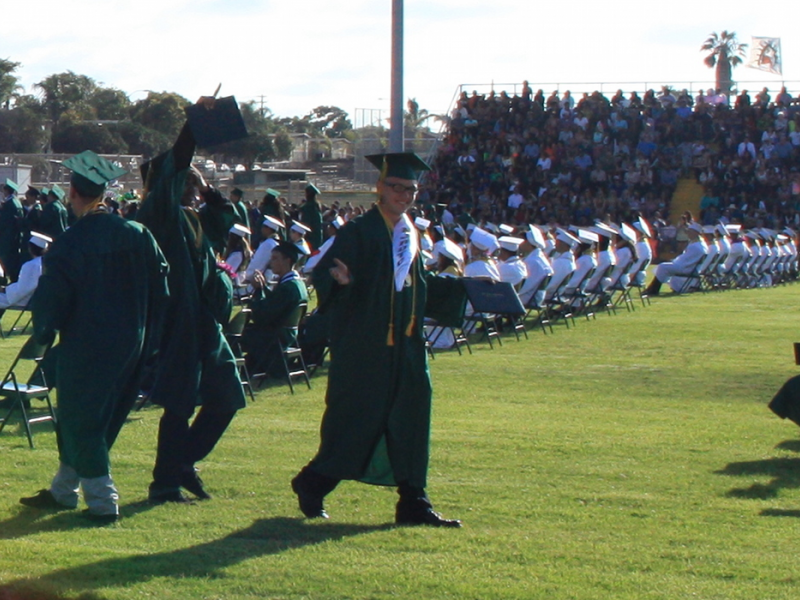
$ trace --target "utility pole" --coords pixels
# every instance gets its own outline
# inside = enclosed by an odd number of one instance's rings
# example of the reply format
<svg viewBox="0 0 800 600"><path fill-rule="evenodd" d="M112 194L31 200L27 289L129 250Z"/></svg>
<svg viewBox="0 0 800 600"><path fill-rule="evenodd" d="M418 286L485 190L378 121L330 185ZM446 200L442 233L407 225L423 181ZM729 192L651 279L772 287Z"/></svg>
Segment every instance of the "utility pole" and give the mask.
<svg viewBox="0 0 800 600"><path fill-rule="evenodd" d="M392 0L392 52L391 75L391 104L389 146L389 152L404 152L403 111L403 0Z"/></svg>

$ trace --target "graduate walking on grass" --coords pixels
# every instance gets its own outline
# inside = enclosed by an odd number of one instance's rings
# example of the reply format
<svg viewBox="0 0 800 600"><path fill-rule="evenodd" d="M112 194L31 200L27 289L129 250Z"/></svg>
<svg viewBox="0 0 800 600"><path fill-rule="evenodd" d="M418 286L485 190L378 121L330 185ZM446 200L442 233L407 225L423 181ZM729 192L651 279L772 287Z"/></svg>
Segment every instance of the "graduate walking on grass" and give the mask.
<svg viewBox="0 0 800 600"><path fill-rule="evenodd" d="M307 518L328 518L322 500L343 479L397 487L399 495L395 518L397 524L460 527L460 521L445 519L434 510L426 494L432 393L423 332L424 315L436 316L440 323L460 323L466 300L462 280L426 277L417 231L407 214L417 194L417 172L430 169L415 153L398 153L366 157L382 172L377 185L379 205L343 226L332 246L312 272L321 310L329 315L331 361L319 452L291 482L301 510Z"/></svg>

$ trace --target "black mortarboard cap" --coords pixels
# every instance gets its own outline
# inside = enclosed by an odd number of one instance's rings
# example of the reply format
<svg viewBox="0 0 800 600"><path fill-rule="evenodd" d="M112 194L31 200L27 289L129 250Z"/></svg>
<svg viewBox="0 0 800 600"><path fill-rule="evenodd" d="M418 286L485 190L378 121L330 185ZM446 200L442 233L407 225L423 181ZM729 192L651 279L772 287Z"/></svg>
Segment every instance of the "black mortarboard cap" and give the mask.
<svg viewBox="0 0 800 600"><path fill-rule="evenodd" d="M411 180L416 180L419 172L432 170L415 152L405 152L401 153L390 153L364 156L369 162L381 171L381 179L388 176Z"/></svg>
<svg viewBox="0 0 800 600"><path fill-rule="evenodd" d="M294 262L298 260L300 253L300 249L294 244L290 242L283 241L276 245L273 249L273 251L278 251L287 256Z"/></svg>
<svg viewBox="0 0 800 600"><path fill-rule="evenodd" d="M89 150L87 150L64 161L62 165L72 171L71 184L75 186L83 196L99 196L105 190L107 183L114 180L127 173L127 171Z"/></svg>
<svg viewBox="0 0 800 600"><path fill-rule="evenodd" d="M205 148L244 138L248 135L241 113L234 96L216 99L213 108L209 109L202 103L193 105L185 109L190 127L198 147Z"/></svg>

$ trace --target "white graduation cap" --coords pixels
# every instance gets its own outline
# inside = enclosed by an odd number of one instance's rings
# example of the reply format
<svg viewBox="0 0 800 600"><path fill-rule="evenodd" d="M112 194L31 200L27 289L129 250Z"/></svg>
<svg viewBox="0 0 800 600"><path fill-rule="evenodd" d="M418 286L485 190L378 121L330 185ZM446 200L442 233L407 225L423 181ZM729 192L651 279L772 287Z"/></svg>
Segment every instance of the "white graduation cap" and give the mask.
<svg viewBox="0 0 800 600"><path fill-rule="evenodd" d="M310 246L305 239L300 239L294 245L299 249L300 253L306 256L310 256L311 252Z"/></svg>
<svg viewBox="0 0 800 600"><path fill-rule="evenodd" d="M583 243L595 243L599 242L599 235L594 231L587 229L578 229L578 236L579 240Z"/></svg>
<svg viewBox="0 0 800 600"><path fill-rule="evenodd" d="M602 222L596 221L594 226L589 228L589 230L597 234L609 238L611 238L618 233L609 226Z"/></svg>
<svg viewBox="0 0 800 600"><path fill-rule="evenodd" d="M634 225L645 237L649 238L653 237L652 231L647 221L643 217L639 216L637 221Z"/></svg>
<svg viewBox="0 0 800 600"><path fill-rule="evenodd" d="M561 228L557 229L556 239L561 241L566 244L572 246L580 243L579 239L572 235L567 231Z"/></svg>
<svg viewBox="0 0 800 600"><path fill-rule="evenodd" d="M243 225L236 223L229 229L229 233L234 234L243 238L247 236L251 235L251 230Z"/></svg>
<svg viewBox="0 0 800 600"><path fill-rule="evenodd" d="M725 229L726 229L728 233L738 235L741 231L742 227L741 224L737 224L729 223L725 225Z"/></svg>
<svg viewBox="0 0 800 600"><path fill-rule="evenodd" d="M53 242L52 238L46 235L33 231L31 233L30 243L34 245L43 249L47 248L49 244Z"/></svg>
<svg viewBox="0 0 800 600"><path fill-rule="evenodd" d="M331 221L331 225L337 230L344 226L345 222L343 218L339 215L338 215Z"/></svg>
<svg viewBox="0 0 800 600"><path fill-rule="evenodd" d="M758 240L760 239L760 235L754 230L749 230L744 232L744 237L754 240Z"/></svg>
<svg viewBox="0 0 800 600"><path fill-rule="evenodd" d="M264 219L261 225L272 229L277 232L281 228L285 227L285 224L277 218L268 215L264 217Z"/></svg>
<svg viewBox="0 0 800 600"><path fill-rule="evenodd" d="M426 231L429 227L431 223L430 220L426 219L422 217L416 217L414 221L415 226L421 231Z"/></svg>
<svg viewBox="0 0 800 600"><path fill-rule="evenodd" d="M721 222L716 225L715 230L719 235L724 236L728 235L728 231L725 224Z"/></svg>
<svg viewBox="0 0 800 600"><path fill-rule="evenodd" d="M795 231L789 227L788 226L784 228L783 233L784 233L790 237L794 237L797 235Z"/></svg>
<svg viewBox="0 0 800 600"><path fill-rule="evenodd" d="M443 244L439 248L439 253L457 262L462 263L464 262L464 251L460 246L448 238L443 238Z"/></svg>
<svg viewBox="0 0 800 600"><path fill-rule="evenodd" d="M309 227L299 221L293 220L291 230L304 235L312 230Z"/></svg>
<svg viewBox="0 0 800 600"><path fill-rule="evenodd" d="M774 239L776 235L776 231L766 228L761 228L760 231L761 235L766 239Z"/></svg>
<svg viewBox="0 0 800 600"><path fill-rule="evenodd" d="M461 236L462 238L466 238L467 234L463 227L459 226L461 225L456 225L454 229L454 232Z"/></svg>
<svg viewBox="0 0 800 600"><path fill-rule="evenodd" d="M634 245L638 241L638 237L635 229L626 223L623 223L621 226L620 235Z"/></svg>
<svg viewBox="0 0 800 600"><path fill-rule="evenodd" d="M702 228L703 229L702 233L705 235L713 235L716 229L716 227L711 225L707 225Z"/></svg>
<svg viewBox="0 0 800 600"><path fill-rule="evenodd" d="M698 223L699 222L693 221L687 225L687 229L695 232L701 234L703 233L703 226Z"/></svg>
<svg viewBox="0 0 800 600"><path fill-rule="evenodd" d="M438 232L440 236L444 237L445 235L445 230L443 226L441 225L435 225L434 228L434 230Z"/></svg>
<svg viewBox="0 0 800 600"><path fill-rule="evenodd" d="M471 234L470 242L479 249L487 252L492 253L498 249L499 245L496 237L490 233L478 227L475 227Z"/></svg>
<svg viewBox="0 0 800 600"><path fill-rule="evenodd" d="M500 224L499 227L500 232L507 236L509 236L513 233L515 228L509 225L505 224Z"/></svg>
<svg viewBox="0 0 800 600"><path fill-rule="evenodd" d="M780 242L784 242L789 241L790 237L782 233L778 233L776 239Z"/></svg>
<svg viewBox="0 0 800 600"><path fill-rule="evenodd" d="M524 240L523 239L511 236L501 236L498 240L500 247L510 252L516 253L519 249L519 247Z"/></svg>
<svg viewBox="0 0 800 600"><path fill-rule="evenodd" d="M533 225L529 225L528 230L525 235L527 240L531 245L539 248L544 249L546 245L545 239L540 229Z"/></svg>
<svg viewBox="0 0 800 600"><path fill-rule="evenodd" d="M466 227L466 231L469 232L473 231L477 226L473 223L468 223Z"/></svg>
<svg viewBox="0 0 800 600"><path fill-rule="evenodd" d="M430 262L433 258L433 254L432 253L424 249L420 251L420 254L425 263L426 263Z"/></svg>
<svg viewBox="0 0 800 600"><path fill-rule="evenodd" d="M602 225L604 225L615 232L617 235L621 235L621 227L614 223L602 223Z"/></svg>
<svg viewBox="0 0 800 600"><path fill-rule="evenodd" d="M495 223L487 222L485 228L487 230L495 234L500 233L500 229L497 225L493 224Z"/></svg>

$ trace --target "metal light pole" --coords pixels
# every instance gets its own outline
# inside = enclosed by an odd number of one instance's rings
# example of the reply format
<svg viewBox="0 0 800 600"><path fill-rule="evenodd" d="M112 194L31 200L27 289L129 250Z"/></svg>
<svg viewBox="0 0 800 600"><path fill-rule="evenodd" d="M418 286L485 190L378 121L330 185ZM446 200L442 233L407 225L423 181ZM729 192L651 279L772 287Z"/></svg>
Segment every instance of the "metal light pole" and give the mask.
<svg viewBox="0 0 800 600"><path fill-rule="evenodd" d="M403 152L404 148L403 113L403 0L392 0L392 54L391 77L391 104L389 146L389 152Z"/></svg>

